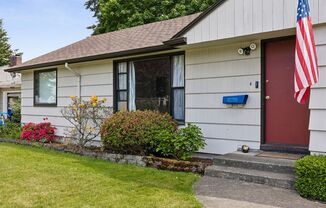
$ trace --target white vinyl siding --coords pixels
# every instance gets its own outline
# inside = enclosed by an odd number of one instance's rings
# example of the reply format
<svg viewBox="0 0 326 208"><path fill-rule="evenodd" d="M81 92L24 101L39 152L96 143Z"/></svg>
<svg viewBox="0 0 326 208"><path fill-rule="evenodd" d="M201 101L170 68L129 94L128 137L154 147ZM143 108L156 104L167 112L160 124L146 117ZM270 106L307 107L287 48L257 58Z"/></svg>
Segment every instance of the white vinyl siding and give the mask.
<svg viewBox="0 0 326 208"><path fill-rule="evenodd" d="M246 144L255 149L259 149L260 141L260 127L261 123L260 118L260 76L261 72L260 59L260 46L249 56L242 56L237 54L237 48L249 45L248 41L241 43L223 46L205 47L197 49L186 50L186 121L198 125L203 131L207 145L201 152L222 154L235 151L241 145ZM240 95L242 94L249 94L248 104L241 108L229 108L221 102L224 95ZM259 81L259 89L255 88L255 81Z"/></svg>
<svg viewBox="0 0 326 208"><path fill-rule="evenodd" d="M313 153L326 153L326 94L326 26L314 27L316 43L317 50L320 78L319 83L312 87L311 91L310 104L311 113L310 114L310 127L309 125L310 132L310 141L309 150Z"/></svg>
<svg viewBox="0 0 326 208"><path fill-rule="evenodd" d="M77 78L69 71L62 66L60 66L57 71L58 75L57 84L58 84L57 99L57 107L33 107L33 70L26 71L22 71L22 123L33 122L42 122L44 117L48 117L50 122L58 128L58 135L63 136L66 128L71 126L61 115L60 111L62 108L70 103L70 96L77 96ZM81 74L81 95L83 99L89 99L93 94L101 98L108 98L107 105L113 106L113 65L112 61L100 61L100 62L80 64L78 65L69 65L75 70Z"/></svg>
<svg viewBox="0 0 326 208"><path fill-rule="evenodd" d="M187 43L190 44L236 37L260 33L283 30L284 29L295 28L296 22L296 12L298 0L227 0L187 32L184 36L187 37ZM310 0L312 19L314 24L318 24L326 22L326 0Z"/></svg>

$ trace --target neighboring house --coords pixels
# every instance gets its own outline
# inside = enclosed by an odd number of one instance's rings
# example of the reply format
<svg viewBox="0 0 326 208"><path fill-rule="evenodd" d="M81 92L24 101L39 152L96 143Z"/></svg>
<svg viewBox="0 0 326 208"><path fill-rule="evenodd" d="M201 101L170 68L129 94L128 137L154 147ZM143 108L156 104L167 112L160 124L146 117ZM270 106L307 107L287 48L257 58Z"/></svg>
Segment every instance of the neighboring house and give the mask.
<svg viewBox="0 0 326 208"><path fill-rule="evenodd" d="M234 151L245 144L254 149L282 151L326 153L326 23L326 0L310 0L319 62L320 82L312 88L309 105L298 105L293 97L294 55L297 0L220 0L206 12L90 37L12 68L7 71L22 73L22 122L41 122L46 115L59 130L59 134L63 135L63 129L70 124L60 116L60 108L70 103L69 96L76 95L85 98L95 95L108 98L110 106L114 106L115 110L153 109L169 113L181 124L191 122L201 127L207 144L201 152L222 154ZM223 97L231 95L249 95L248 102L243 106L222 104ZM246 54L240 55L243 47ZM247 49L251 45L252 50Z"/></svg>
<svg viewBox="0 0 326 208"><path fill-rule="evenodd" d="M21 95L21 75L18 73L13 73L5 72L4 70L9 68L10 66L12 67L21 64L22 59L21 55L19 55L11 57L11 62L9 66L4 66L0 67L0 113L5 112L9 111L8 110L14 102L16 102Z"/></svg>

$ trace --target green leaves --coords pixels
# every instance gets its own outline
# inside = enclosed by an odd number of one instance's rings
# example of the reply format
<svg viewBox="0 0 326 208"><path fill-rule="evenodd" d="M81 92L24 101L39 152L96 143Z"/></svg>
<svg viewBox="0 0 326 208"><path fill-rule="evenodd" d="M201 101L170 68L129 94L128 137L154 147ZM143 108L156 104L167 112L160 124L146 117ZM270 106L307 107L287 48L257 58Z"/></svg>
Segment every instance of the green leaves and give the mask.
<svg viewBox="0 0 326 208"><path fill-rule="evenodd" d="M217 0L140 0L136 1L114 0L87 0L85 4L86 9L90 10L98 20L98 22L93 28L95 34L99 34L112 31L158 21L179 17L203 11L213 4Z"/></svg>
<svg viewBox="0 0 326 208"><path fill-rule="evenodd" d="M156 151L161 154L165 156L171 156L177 159L185 160L191 157L191 155L199 150L205 146L205 141L203 140L203 136L200 128L192 124L188 124L188 126L180 129L175 132L163 131L159 134L157 142L157 146Z"/></svg>
<svg viewBox="0 0 326 208"><path fill-rule="evenodd" d="M13 113L11 120L12 122L16 123L20 123L21 121L21 98L17 98L19 99L17 101L13 103L12 107Z"/></svg>
<svg viewBox="0 0 326 208"><path fill-rule="evenodd" d="M6 32L3 27L3 23L1 18L0 20L0 66L3 66L9 64L10 57L13 53L13 52L9 43L8 42L9 39Z"/></svg>
<svg viewBox="0 0 326 208"><path fill-rule="evenodd" d="M307 156L302 159L297 161L295 166L296 172L296 183L295 185L298 192L303 196L309 198L326 201L326 156Z"/></svg>
<svg viewBox="0 0 326 208"><path fill-rule="evenodd" d="M105 149L116 153L131 154L151 155L171 157L184 160L190 158L192 154L205 146L202 133L200 128L194 125L190 124L185 128L177 129L177 125L170 115L152 111L136 111L132 112L118 112L107 119L102 126L101 139L104 145Z"/></svg>
<svg viewBox="0 0 326 208"><path fill-rule="evenodd" d="M112 151L117 153L146 155L155 154L156 152L157 143L160 139L159 135L161 131L171 132L175 132L177 128L177 125L170 115L166 114L162 114L158 112L154 111L150 111L145 111L123 112L118 112L113 115L107 119L102 126L101 135L101 139L103 143L106 150Z"/></svg>
<svg viewBox="0 0 326 208"><path fill-rule="evenodd" d="M0 138L11 139L20 139L21 129L21 125L20 123L16 123L8 121L7 120L6 125L4 125L0 126Z"/></svg>

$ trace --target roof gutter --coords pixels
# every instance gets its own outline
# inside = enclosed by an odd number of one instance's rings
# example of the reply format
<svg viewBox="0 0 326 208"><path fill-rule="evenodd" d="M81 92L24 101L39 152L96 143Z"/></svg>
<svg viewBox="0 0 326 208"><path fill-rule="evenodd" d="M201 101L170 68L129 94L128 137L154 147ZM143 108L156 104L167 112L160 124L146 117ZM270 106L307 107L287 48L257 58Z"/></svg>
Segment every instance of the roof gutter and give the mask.
<svg viewBox="0 0 326 208"><path fill-rule="evenodd" d="M163 44L166 45L175 47L178 46L187 44L187 38L185 37L179 37L177 38L171 39L167 41L164 41Z"/></svg>
<svg viewBox="0 0 326 208"><path fill-rule="evenodd" d="M107 59L116 58L127 56L138 55L142 54L147 53L162 51L176 49L174 46L168 45L162 44L164 45L152 46L144 48L130 50L112 53L96 55L92 56L83 57L57 61L31 65L23 66L18 66L6 69L5 71L8 72L17 72L31 69L48 67L65 64L66 63L72 64L75 63L85 62L99 60Z"/></svg>

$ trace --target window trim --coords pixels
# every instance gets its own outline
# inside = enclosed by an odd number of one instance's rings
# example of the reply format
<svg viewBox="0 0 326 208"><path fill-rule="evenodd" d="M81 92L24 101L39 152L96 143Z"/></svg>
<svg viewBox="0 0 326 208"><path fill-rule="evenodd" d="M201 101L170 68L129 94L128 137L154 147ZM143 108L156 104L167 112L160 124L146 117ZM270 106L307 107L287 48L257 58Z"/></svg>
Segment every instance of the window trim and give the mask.
<svg viewBox="0 0 326 208"><path fill-rule="evenodd" d="M57 107L58 93L58 72L57 68L53 68L49 69L41 70L34 71L33 78L33 106L36 107ZM55 103L50 103L52 104L46 103L37 103L35 97L37 93L36 88L36 83L38 74L46 72L52 72L55 71L56 73L56 94Z"/></svg>
<svg viewBox="0 0 326 208"><path fill-rule="evenodd" d="M186 115L185 116L186 108L186 95L185 91L186 87L186 78L185 80L186 72L185 51L180 51L182 52L175 52L171 53L154 55L150 56L143 56L134 58L115 60L113 62L113 91L114 89L113 96L113 103L114 112L118 112L118 85L117 81L118 73L118 64L124 62L128 63L127 64L127 108L129 112L129 68L130 62L133 62L151 60L156 59L164 57L168 57L170 61L170 96L169 109L169 113L174 119L173 110L173 103L174 97L172 93L173 93L174 89L183 89L184 91L184 108L183 106L184 114L184 118ZM184 86L182 87L174 87L172 86L173 80L173 64L172 60L173 56L177 56L179 55L183 55L184 59ZM185 124L185 117L184 120L175 120L181 125Z"/></svg>

